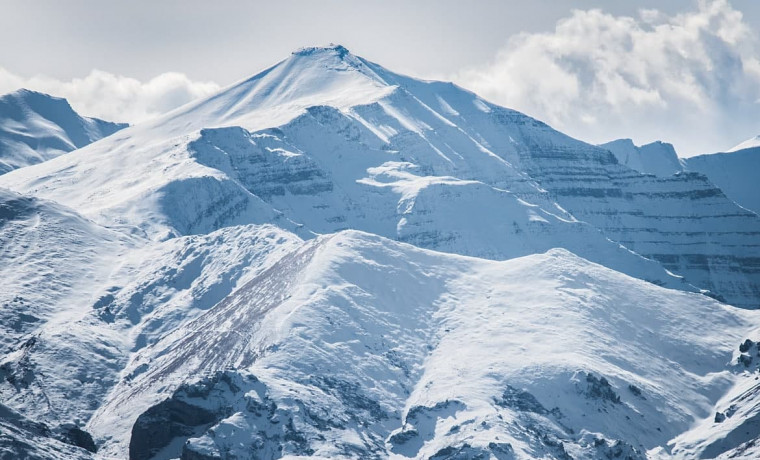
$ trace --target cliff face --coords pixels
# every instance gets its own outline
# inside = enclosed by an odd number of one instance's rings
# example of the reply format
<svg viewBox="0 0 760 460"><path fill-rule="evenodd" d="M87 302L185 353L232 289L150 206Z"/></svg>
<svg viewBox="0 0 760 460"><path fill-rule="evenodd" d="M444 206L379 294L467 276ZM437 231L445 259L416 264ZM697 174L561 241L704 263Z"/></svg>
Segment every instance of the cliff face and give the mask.
<svg viewBox="0 0 760 460"><path fill-rule="evenodd" d="M755 321L756 313L728 307L704 296L661 288L591 263L562 250L498 262L427 251L361 232L346 231L304 242L207 311L136 353L109 397L87 425L96 438L111 437L103 453L119 456L141 459L160 455L185 458L276 458L294 456L341 458L385 458L392 454L413 458L435 458L458 452L464 458L493 455L497 458L525 455L561 458L564 451L576 458L604 458L605 450L624 449L631 458L644 458L646 452L689 429L694 419L705 416L702 404L712 400L702 381L712 369L722 376L710 379L713 390L727 391L745 367L728 366L734 343L750 332L744 321Z"/></svg>
<svg viewBox="0 0 760 460"><path fill-rule="evenodd" d="M610 238L647 257L658 261L667 269L682 276L695 285L709 290L724 301L747 308L757 308L760 291L760 226L756 214L739 207L702 174L684 172L666 178L638 174L613 162L595 159L595 156L569 159L561 154L549 156L543 153L537 156L527 151L524 156L528 171L545 189L549 190L561 205L579 219L590 223L600 229Z"/></svg>

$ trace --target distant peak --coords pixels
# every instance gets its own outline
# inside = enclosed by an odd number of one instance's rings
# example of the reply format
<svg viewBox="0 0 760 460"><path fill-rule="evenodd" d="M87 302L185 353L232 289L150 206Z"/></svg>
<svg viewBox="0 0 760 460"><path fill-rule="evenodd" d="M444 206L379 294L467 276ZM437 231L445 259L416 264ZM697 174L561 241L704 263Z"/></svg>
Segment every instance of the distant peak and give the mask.
<svg viewBox="0 0 760 460"><path fill-rule="evenodd" d="M23 88L0 96L0 101L7 103L29 107L35 111L46 110L45 107L56 107L73 112L73 109L65 98L57 97L44 93Z"/></svg>
<svg viewBox="0 0 760 460"><path fill-rule="evenodd" d="M739 144L728 150L728 152L732 152L746 149L760 147L760 135L751 138Z"/></svg>
<svg viewBox="0 0 760 460"><path fill-rule="evenodd" d="M633 149L637 148L632 139L628 138L623 138L597 145L600 147L605 148L610 148L614 147L619 148L633 148Z"/></svg>
<svg viewBox="0 0 760 460"><path fill-rule="evenodd" d="M674 146L670 143L658 140L651 143L640 146L642 153L646 154L650 154L667 155L673 158L677 158L677 154Z"/></svg>
<svg viewBox="0 0 760 460"><path fill-rule="evenodd" d="M23 99L26 99L31 97L52 99L55 100L62 100L62 98L57 97L44 93L24 88L17 89L19 90L11 92L6 95L7 96Z"/></svg>
<svg viewBox="0 0 760 460"><path fill-rule="evenodd" d="M338 44L331 44L324 46L303 47L291 53L296 56L308 56L324 54L336 54L340 59L350 54L349 50L343 46Z"/></svg>

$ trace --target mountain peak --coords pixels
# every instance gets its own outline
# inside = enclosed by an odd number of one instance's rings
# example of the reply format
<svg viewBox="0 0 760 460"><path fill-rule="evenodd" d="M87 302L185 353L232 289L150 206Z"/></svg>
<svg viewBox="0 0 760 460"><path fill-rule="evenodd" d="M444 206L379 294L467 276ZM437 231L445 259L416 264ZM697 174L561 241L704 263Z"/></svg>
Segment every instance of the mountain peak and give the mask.
<svg viewBox="0 0 760 460"><path fill-rule="evenodd" d="M728 150L728 152L733 152L746 149L758 147L760 146L760 135L757 135L739 144Z"/></svg>
<svg viewBox="0 0 760 460"><path fill-rule="evenodd" d="M41 104L57 106L62 106L72 111L69 102L64 98L56 97L48 94L24 88L21 88L17 90L0 96L0 101L3 101L7 103L16 103L37 105Z"/></svg>
<svg viewBox="0 0 760 460"><path fill-rule="evenodd" d="M606 149L614 154L619 163L637 171L662 177L666 177L683 170L683 167L672 144L660 141L655 141L645 145L638 146L629 138L612 141L599 146Z"/></svg>
<svg viewBox="0 0 760 460"><path fill-rule="evenodd" d="M48 94L32 90L25 88L20 88L16 90L6 94L6 95L2 97L15 97L22 98L39 96L40 97L44 97L52 99L61 99Z"/></svg>
<svg viewBox="0 0 760 460"><path fill-rule="evenodd" d="M347 70L358 71L368 77L378 80L378 76L367 67L366 62L361 58L351 53L348 49L341 45L332 43L326 46L313 46L300 48L292 52L291 57L284 62L298 63L294 69L299 69L303 66L316 66L322 69L335 70Z"/></svg>
<svg viewBox="0 0 760 460"><path fill-rule="evenodd" d="M182 130L221 126L237 125L252 130L281 125L304 113L308 107L325 105L341 109L374 102L389 94L395 88L376 73L374 66L340 45L304 47L292 52L289 57L269 68L249 78L224 89L211 97L191 103L165 116L174 121Z"/></svg>
<svg viewBox="0 0 760 460"><path fill-rule="evenodd" d="M307 56L322 55L326 54L335 55L342 58L350 54L349 50L342 45L330 43L328 46L319 46L303 47L292 52L292 55L299 56Z"/></svg>

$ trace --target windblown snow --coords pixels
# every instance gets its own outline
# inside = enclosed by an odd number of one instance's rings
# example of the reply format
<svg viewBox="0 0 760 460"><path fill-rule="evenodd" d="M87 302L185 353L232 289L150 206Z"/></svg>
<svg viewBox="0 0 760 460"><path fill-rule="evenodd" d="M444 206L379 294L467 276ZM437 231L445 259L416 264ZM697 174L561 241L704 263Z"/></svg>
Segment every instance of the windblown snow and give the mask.
<svg viewBox="0 0 760 460"><path fill-rule="evenodd" d="M757 458L760 433L759 353L760 307L760 217L716 180L680 163L669 143L637 147L628 140L592 147L525 115L496 105L450 83L417 80L394 73L336 46L305 48L257 75L151 121L127 128L63 155L0 175L0 458L257 459L261 458L582 459Z"/></svg>

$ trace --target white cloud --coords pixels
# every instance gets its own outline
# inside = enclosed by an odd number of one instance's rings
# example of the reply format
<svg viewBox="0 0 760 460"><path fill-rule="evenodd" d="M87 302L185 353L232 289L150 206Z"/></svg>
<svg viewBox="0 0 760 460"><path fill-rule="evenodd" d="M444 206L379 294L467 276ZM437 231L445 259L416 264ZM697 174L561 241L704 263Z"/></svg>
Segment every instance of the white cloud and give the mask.
<svg viewBox="0 0 760 460"><path fill-rule="evenodd" d="M83 115L101 118L106 120L135 123L161 114L195 99L212 94L220 88L218 84L211 82L193 82L184 74L172 72L161 74L144 83L136 79L95 70L85 77L64 81L45 76L26 78L15 75L0 67L0 95L21 88L25 88L50 94L54 96L66 98L77 112Z"/></svg>
<svg viewBox="0 0 760 460"><path fill-rule="evenodd" d="M655 10L642 10L637 18L610 15L600 10L575 11L568 17L559 21L551 33L520 34L511 38L490 64L461 72L454 78L458 83L498 103L520 110L550 123L556 128L587 141L601 142L621 137L633 137L639 144L659 139L673 142L684 156L727 149L741 140L760 133L760 65L757 36L727 0L703 1L693 11L671 16Z"/></svg>

